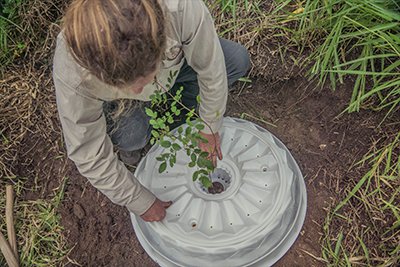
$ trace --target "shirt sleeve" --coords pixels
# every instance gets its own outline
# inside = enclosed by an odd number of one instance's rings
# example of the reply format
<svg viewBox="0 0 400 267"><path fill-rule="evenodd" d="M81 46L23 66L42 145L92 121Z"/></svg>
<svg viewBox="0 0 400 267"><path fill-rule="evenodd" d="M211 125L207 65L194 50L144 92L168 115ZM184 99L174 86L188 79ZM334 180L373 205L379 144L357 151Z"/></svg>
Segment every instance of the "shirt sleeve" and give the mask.
<svg viewBox="0 0 400 267"><path fill-rule="evenodd" d="M57 105L69 158L74 161L80 173L88 179L90 183L109 198L113 202L119 205L126 206L128 210L136 214L141 215L151 207L155 200L155 196L143 186L139 182L118 158L113 149L113 145L109 137L106 132L106 123L101 100L82 95L65 83L57 74L53 74L56 90Z"/></svg>
<svg viewBox="0 0 400 267"><path fill-rule="evenodd" d="M192 0L190 1L183 1L184 5L182 19L182 39L184 55L188 63L198 75L197 77L200 89L200 96L199 115L209 125L211 129L206 128L202 131L208 134L219 131L226 108L228 89L227 77L224 56L214 25L214 22L205 4L200 0Z"/></svg>

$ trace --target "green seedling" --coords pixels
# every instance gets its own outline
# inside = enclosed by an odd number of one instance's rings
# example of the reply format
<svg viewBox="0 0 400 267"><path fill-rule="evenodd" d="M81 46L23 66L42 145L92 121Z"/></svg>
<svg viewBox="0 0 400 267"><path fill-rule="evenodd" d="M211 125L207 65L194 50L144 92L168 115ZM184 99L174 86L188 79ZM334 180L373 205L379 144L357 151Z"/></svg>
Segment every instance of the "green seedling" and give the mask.
<svg viewBox="0 0 400 267"><path fill-rule="evenodd" d="M209 153L203 151L199 148L199 144L209 142L198 132L209 126L199 117L194 108L190 109L181 102L183 87L179 88L174 96L156 81L154 82L158 89L151 97L151 107L146 107L145 112L150 118L150 123L153 128L150 142L152 145L157 143L167 151L156 158L161 163L158 170L160 174L166 171L168 166L172 168L177 163L177 152L183 150L190 159L190 161L187 166L190 168L197 168L193 174L192 178L194 182L199 180L205 188L210 188L212 185L210 175L214 170L214 166L212 162L209 158ZM168 80L167 88L170 88L174 77L177 73L170 73ZM186 126L179 126L176 130L171 132L171 129L181 121L186 121ZM201 102L198 96L197 101Z"/></svg>

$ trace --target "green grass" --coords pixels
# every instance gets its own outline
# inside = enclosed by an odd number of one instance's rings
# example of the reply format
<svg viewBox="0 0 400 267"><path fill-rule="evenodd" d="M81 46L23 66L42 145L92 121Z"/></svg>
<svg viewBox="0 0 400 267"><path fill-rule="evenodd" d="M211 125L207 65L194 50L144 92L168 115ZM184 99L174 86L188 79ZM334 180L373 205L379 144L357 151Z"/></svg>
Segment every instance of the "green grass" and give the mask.
<svg viewBox="0 0 400 267"><path fill-rule="evenodd" d="M238 13L241 13L241 10L250 11L252 11L252 13L258 13L262 12L259 8L262 2L263 1L257 0L218 0L213 2L215 3L215 4L220 6L220 11L223 13L230 14L233 18L237 18Z"/></svg>
<svg viewBox="0 0 400 267"><path fill-rule="evenodd" d="M217 20L217 24L222 29L218 32L222 36L231 33L235 34L238 30L245 27L249 27L253 28L253 23L260 20L260 18L265 15L260 8L260 4L262 1L257 0L253 1L247 0L225 0L209 1L205 0L214 16Z"/></svg>
<svg viewBox="0 0 400 267"><path fill-rule="evenodd" d="M257 37L264 36L271 42L280 47L280 43L272 40L288 40L301 52L305 49L312 50L307 59L296 64L310 65L308 74L310 78L317 77L322 85L329 80L332 89L336 89L338 85L350 81L345 77L353 77L353 92L346 111L351 112L358 111L362 108L370 108L377 111L384 110L388 116L399 107L400 99L400 4L395 0L309 0L303 1L277 0L266 5L263 1L235 0L219 0L215 1L207 1L217 20L221 35L251 43ZM290 46L284 44L280 50L283 55Z"/></svg>
<svg viewBox="0 0 400 267"><path fill-rule="evenodd" d="M0 9L0 73L1 75L9 64L23 64L31 60L35 61L37 65L45 63L49 64L51 62L48 56L51 51L52 43L54 42L55 36L59 31L57 24L68 1L56 0L52 1L50 0L4 0L4 4Z"/></svg>
<svg viewBox="0 0 400 267"><path fill-rule="evenodd" d="M16 192L16 204L14 208L14 214L19 256L21 266L31 267L32 266L61 266L65 258L69 251L66 247L66 243L62 234L63 229L60 223L60 217L57 210L63 198L66 180L64 178L64 183L54 191L54 196L49 199L41 199L24 201L20 198L23 191L27 190L23 188L24 182L21 181L14 187ZM1 197L0 201L2 224L0 228L5 235L6 230L4 214L5 210L5 198ZM0 266L6 266L5 260L0 253ZM0 194L4 195L4 190L1 190Z"/></svg>
<svg viewBox="0 0 400 267"><path fill-rule="evenodd" d="M18 19L17 13L22 4L23 0L3 0L2 5L0 11L0 65L4 66L12 61L20 52L24 48L24 44L20 42L15 39L15 31L23 32L17 21Z"/></svg>
<svg viewBox="0 0 400 267"><path fill-rule="evenodd" d="M367 167L368 171L354 186L348 188L348 193L330 212L326 219L324 227L324 234L322 254L329 266L354 266L355 264L369 266L395 266L400 263L400 154L400 133L380 142L381 148L373 146L370 153L363 158L358 164ZM389 144L382 145L385 142Z"/></svg>
<svg viewBox="0 0 400 267"><path fill-rule="evenodd" d="M375 101L371 107L378 110L385 109L388 114L398 108L400 91L400 5L394 0L334 0L330 1L320 0L307 0L304 5L304 11L299 14L291 16L291 20L298 22L298 30L294 36L297 40L301 40L302 44L310 46L313 51L309 58L312 66L308 74L318 77L320 82L324 83L329 79L334 90L337 86L337 82L344 83L344 76L353 76L355 80L352 97L347 112L357 111L373 97ZM317 42L316 46L310 45Z"/></svg>

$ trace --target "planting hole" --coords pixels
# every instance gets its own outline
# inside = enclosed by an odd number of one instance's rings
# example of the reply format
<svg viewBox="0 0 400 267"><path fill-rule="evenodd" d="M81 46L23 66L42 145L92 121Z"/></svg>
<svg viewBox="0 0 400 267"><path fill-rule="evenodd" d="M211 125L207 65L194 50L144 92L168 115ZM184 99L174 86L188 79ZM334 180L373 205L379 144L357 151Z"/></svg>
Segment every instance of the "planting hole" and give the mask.
<svg viewBox="0 0 400 267"><path fill-rule="evenodd" d="M222 193L225 189L222 183L218 182L213 182L211 187L207 189L210 194L217 194Z"/></svg>
<svg viewBox="0 0 400 267"><path fill-rule="evenodd" d="M209 177L211 180L212 187L206 188L199 182L198 181L199 188L201 191L206 193L207 194L220 194L226 191L229 187L231 183L231 178L229 173L224 169L220 168L216 168L213 173L211 173Z"/></svg>

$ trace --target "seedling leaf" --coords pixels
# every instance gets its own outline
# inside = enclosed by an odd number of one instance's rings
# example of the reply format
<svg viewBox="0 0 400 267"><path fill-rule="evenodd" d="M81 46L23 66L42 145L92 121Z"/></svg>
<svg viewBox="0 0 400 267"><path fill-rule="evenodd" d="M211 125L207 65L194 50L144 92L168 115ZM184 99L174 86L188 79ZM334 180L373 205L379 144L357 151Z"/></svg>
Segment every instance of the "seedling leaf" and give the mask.
<svg viewBox="0 0 400 267"><path fill-rule="evenodd" d="M166 162L164 162L160 164L159 169L159 173L163 173L166 169L167 165Z"/></svg>
<svg viewBox="0 0 400 267"><path fill-rule="evenodd" d="M165 148L169 148L171 146L171 142L166 140L162 140L160 143L161 146Z"/></svg>

